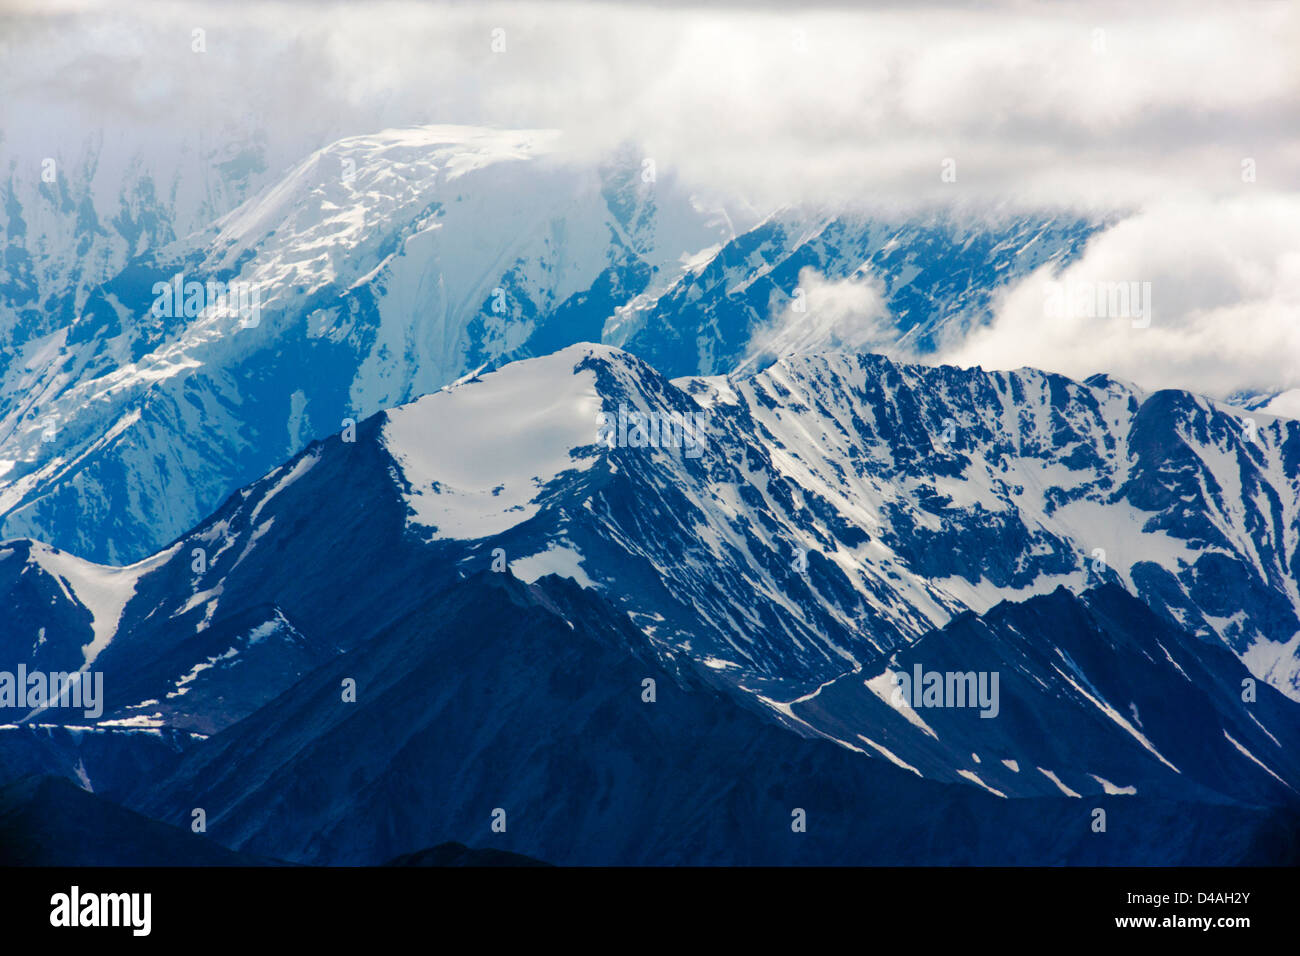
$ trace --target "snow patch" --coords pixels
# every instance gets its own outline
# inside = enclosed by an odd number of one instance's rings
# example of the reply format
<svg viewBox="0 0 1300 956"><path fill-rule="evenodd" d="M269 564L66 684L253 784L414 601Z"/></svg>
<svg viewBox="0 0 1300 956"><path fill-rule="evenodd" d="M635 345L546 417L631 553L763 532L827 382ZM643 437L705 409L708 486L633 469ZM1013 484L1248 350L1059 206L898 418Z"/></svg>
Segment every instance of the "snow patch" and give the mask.
<svg viewBox="0 0 1300 956"><path fill-rule="evenodd" d="M552 546L543 552L526 557L517 559L509 564L510 571L523 582L531 583L548 574L553 574L573 580L585 588L596 588L595 584L582 567L583 556L574 548L563 546Z"/></svg>
<svg viewBox="0 0 1300 956"><path fill-rule="evenodd" d="M573 371L578 361L602 347L575 346L546 357L513 363L476 381L440 392L388 412L382 441L399 465L410 488L406 495L413 523L432 530L434 538L479 539L501 533L534 516L540 509L539 496L546 484L565 471L585 471L598 459L596 415L601 410L594 371Z"/></svg>

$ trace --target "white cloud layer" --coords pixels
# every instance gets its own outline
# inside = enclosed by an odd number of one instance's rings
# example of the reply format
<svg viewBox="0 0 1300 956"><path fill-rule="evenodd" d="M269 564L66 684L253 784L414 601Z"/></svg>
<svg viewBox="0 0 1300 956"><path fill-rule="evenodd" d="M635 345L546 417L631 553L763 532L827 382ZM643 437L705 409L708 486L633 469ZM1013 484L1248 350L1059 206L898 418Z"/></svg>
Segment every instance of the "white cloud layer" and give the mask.
<svg viewBox="0 0 1300 956"><path fill-rule="evenodd" d="M946 348L941 358L954 363L1004 369L1030 365L1081 378L1101 370L1149 387L1181 387L1222 397L1237 391L1272 391L1300 387L1300 198L1292 196L1260 203L1243 200L1168 203L1148 208L1093 238L1082 257L1056 276L1044 268L1015 285L1001 298L993 324ZM1064 291L1101 291L1103 306L1090 317L1080 309L1060 309ZM1150 300L1131 298L1127 314L1115 315L1109 292L1120 282L1148 291Z"/></svg>
<svg viewBox="0 0 1300 956"><path fill-rule="evenodd" d="M770 323L755 331L748 346L746 363L766 357L822 350L841 350L867 352L889 350L898 338L897 326L884 300L883 291L878 281L863 272L840 280L828 280L811 266L800 270L798 283L791 300L782 296L779 304L775 303Z"/></svg>
<svg viewBox="0 0 1300 956"><path fill-rule="evenodd" d="M1285 2L1151 8L1060 4L975 11L929 7L864 12L837 8L801 12L574 3L134 3L118 0L67 13L11 13L3 27L5 128L9 133L77 143L90 126L142 126L223 136L257 125L273 138L326 139L388 126L443 122L563 129L573 149L600 152L625 139L639 142L660 163L769 201L960 202L978 198L1017 203L1081 203L1111 208L1184 194L1231 194L1241 188L1240 162L1256 159L1259 190L1291 188L1300 178L1299 13ZM943 160L956 161L957 182L940 181ZM206 53L193 53L192 30L204 29Z"/></svg>

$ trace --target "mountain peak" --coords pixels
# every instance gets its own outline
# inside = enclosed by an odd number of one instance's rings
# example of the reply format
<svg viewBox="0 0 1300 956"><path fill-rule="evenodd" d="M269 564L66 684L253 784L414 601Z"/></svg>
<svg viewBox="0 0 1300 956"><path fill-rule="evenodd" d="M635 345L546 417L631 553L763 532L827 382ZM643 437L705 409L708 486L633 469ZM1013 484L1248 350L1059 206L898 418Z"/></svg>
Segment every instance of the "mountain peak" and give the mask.
<svg viewBox="0 0 1300 956"><path fill-rule="evenodd" d="M594 371L583 366L590 359L609 363L630 357L608 346L581 344L544 357L520 361L387 412L381 441L402 469L414 522L434 530L436 537L472 539L498 534L536 514L536 499L547 484L564 471L586 471L596 460L597 415L602 406Z"/></svg>

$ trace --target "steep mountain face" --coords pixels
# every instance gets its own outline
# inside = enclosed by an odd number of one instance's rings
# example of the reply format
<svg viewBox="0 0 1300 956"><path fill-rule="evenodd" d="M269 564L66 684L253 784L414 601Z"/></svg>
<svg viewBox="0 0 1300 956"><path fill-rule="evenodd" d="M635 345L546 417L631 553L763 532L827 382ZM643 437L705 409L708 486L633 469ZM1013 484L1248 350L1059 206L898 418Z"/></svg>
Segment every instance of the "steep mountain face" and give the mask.
<svg viewBox="0 0 1300 956"><path fill-rule="evenodd" d="M669 653L688 652L758 689L767 678L810 688L881 656L965 610L984 611L1000 600L1115 580L1183 629L1228 646L1253 673L1296 695L1296 566L1300 535L1300 423L1278 418L1248 429L1234 411L1178 391L1145 394L1109 379L1083 383L1032 371L1002 373L897 365L877 356L792 357L747 380L689 379L670 385L643 363L609 349L576 348L413 403L390 414L384 440L406 467L414 523L436 540L465 540L470 567L501 547L518 575L560 570L607 591ZM617 419L620 404L632 414L700 415L704 435L698 458L686 447L637 447L634 427L599 454L587 444L598 409ZM541 496L493 463L547 459L548 478L566 448L581 449L582 466ZM531 394L563 396L579 385L552 378L570 364L585 384L562 407L566 428L545 404L528 409ZM454 436L472 436L479 473L443 477L467 446ZM446 455L404 452L422 440Z"/></svg>
<svg viewBox="0 0 1300 956"><path fill-rule="evenodd" d="M89 560L119 564L142 560L201 520L231 493L340 426L437 389L469 371L591 340L622 344L671 374L726 372L748 356L751 338L783 311L805 267L836 280L868 273L882 285L900 347L926 351L942 333L987 319L990 300L1004 283L1046 262L1067 262L1096 227L1088 223L1021 220L979 230L937 220L903 225L789 211L759 222L688 193L667 174L646 182L638 154L629 147L596 166L560 162L554 133L438 126L348 138L316 152L214 222L190 230L205 209L216 215L264 179L265 150L254 143L202 189L187 179L167 201L123 198L123 213L104 227L105 183L131 181L148 194L148 173L74 166L55 183L9 190L11 241L0 308L0 404L0 534L36 538ZM43 210L40 237L71 230L56 240L21 238L36 206Z"/></svg>
<svg viewBox="0 0 1300 956"><path fill-rule="evenodd" d="M895 365L877 357L822 356L785 359L763 375L739 382L691 381L683 386L709 404L716 419L735 421L741 433L754 434L785 477L819 497L874 541L872 564L900 565L927 593L949 597L978 612L1007 597L1115 580L1185 630L1225 643L1255 674L1298 696L1296 651L1300 644L1300 422L1258 415L1248 422L1240 412L1181 391L1144 392L1103 377L1082 383L1029 370L1011 373ZM845 546L808 540L806 547L841 554Z"/></svg>
<svg viewBox="0 0 1300 956"><path fill-rule="evenodd" d="M0 622L0 662L104 674L104 714L92 719L52 709L18 714L0 747L21 771L101 774L98 750L133 733L169 734L167 747L138 755L157 769L135 804L167 820L207 792L228 846L299 860L373 862L474 833L506 791L521 803L558 788L574 728L605 726L607 707L639 705L640 680L696 689L669 737L636 737L583 757L595 779L671 738L702 755L675 791L651 788L647 797L696 807L718 783L706 767L736 768L686 728L728 726L719 746L750 761L806 738L897 786L949 787L993 800L1149 799L1183 805L1292 806L1300 779L1294 646L1300 423L1278 419L1245 430L1234 411L1180 392L1142 393L1107 379L1081 383L1037 372L995 373L897 365L875 355L788 358L751 377L666 380L638 358L608 346L582 345L475 376L317 443L246 488L170 547L130 568L102 568L26 540L0 545L0 597L16 612ZM998 697L944 708L895 694L898 675L920 670L983 679ZM688 851L656 830L654 853L621 843L603 861L686 860ZM598 836L633 822L567 805L563 825ZM540 837L506 848L557 863L598 860ZM96 736L34 744L29 726L95 726ZM865 848L874 832L857 844L816 850L821 862L884 860ZM282 818L287 787L316 809L297 822ZM728 853L680 820L707 863ZM456 781L426 803L411 780ZM752 859L791 862L795 849L771 843ZM640 812L649 807L612 788L610 801ZM892 789L880 807L929 796ZM361 693L354 708L339 692L350 676ZM979 860L1029 860L992 850L993 838Z"/></svg>
<svg viewBox="0 0 1300 956"><path fill-rule="evenodd" d="M965 780L1007 797L1059 794L1078 798L1100 793L1218 801L1227 798L1249 805L1285 805L1296 802L1300 767L1294 756L1300 736L1295 703L1263 683L1254 694L1242 693L1251 675L1225 648L1201 641L1154 615L1148 607L1113 583L1074 596L1063 587L1020 603L1004 602L978 617L972 611L892 654L884 671L847 674L784 706L787 715L851 747L860 747L926 779ZM899 694L900 677L927 673L999 675L995 692L963 706L928 706L919 679Z"/></svg>
<svg viewBox="0 0 1300 956"><path fill-rule="evenodd" d="M817 281L869 280L879 285L881 303L888 313L886 327L874 330L864 341L837 342L827 335L804 346L886 347L921 355L935 351L948 336L956 337L990 319L994 297L1006 283L1046 265L1064 266L1078 255L1099 224L1082 220L1029 218L1009 219L993 226L964 224L955 219L933 218L901 223L840 215L815 216L787 210L732 239L717 252L694 263L660 296L641 295L618 314L606 340L632 351L669 376L729 374L748 360L763 360L763 334L798 307L800 336L818 324L816 296L806 299L805 270L812 270ZM859 316L848 324L867 324L874 316ZM768 344L781 354L779 335Z"/></svg>
<svg viewBox="0 0 1300 956"><path fill-rule="evenodd" d="M481 844L563 864L833 864L1214 861L1283 861L1297 853L1289 811L1233 808L1211 801L1093 795L1086 802L1060 795L1008 801L971 786L937 784L823 739L792 733L710 685L707 667L693 675L665 671L647 650L643 637L593 592L552 576L528 586L507 575L483 571L427 598L425 605L375 636L363 648L326 665L255 714L188 752L171 775L139 793L139 806L160 820L188 819L193 806L206 808L211 836L240 851L314 863L372 864L456 833ZM1090 831L1091 812L1100 805L1113 821L1103 835ZM355 681L355 702L341 692L347 680Z"/></svg>
<svg viewBox="0 0 1300 956"><path fill-rule="evenodd" d="M33 542L10 542L0 551L0 573L12 586L6 597L20 612L0 622L0 660L48 671L96 670L105 673L105 714L95 723L50 710L32 720L147 729L174 727L205 734L225 726L272 699L317 664L361 642L387 620L408 610L419 597L409 583L417 579L431 586L454 578L455 571L406 532L404 506L392 474L393 462L378 441L379 418L358 425L355 443L337 436L310 449L232 497L205 522L164 551L129 569L109 569L87 564ZM48 613L81 623L54 643ZM384 582L369 579L368 570L393 564L401 572ZM20 599L34 602L32 611L23 610ZM325 501L336 501L337 511L322 508Z"/></svg>
<svg viewBox="0 0 1300 956"><path fill-rule="evenodd" d="M614 305L648 288L681 257L713 243L720 227L667 181L647 185L625 155L600 169L571 167L551 160L554 133L430 127L345 140L302 161L286 178L197 234L137 258L89 294L75 316L6 361L0 390L0 507L7 535L30 534L93 560L139 560L193 525L230 493L321 435L435 388L537 336L541 345L558 335L594 338Z"/></svg>
<svg viewBox="0 0 1300 956"><path fill-rule="evenodd" d="M211 142L177 141L174 134L102 128L90 131L75 149L49 151L49 142L0 140L0 230L6 241L0 256L0 371L36 356L48 337L75 323L97 288L117 275L130 261L202 229L253 195L279 168L262 132L225 128Z"/></svg>

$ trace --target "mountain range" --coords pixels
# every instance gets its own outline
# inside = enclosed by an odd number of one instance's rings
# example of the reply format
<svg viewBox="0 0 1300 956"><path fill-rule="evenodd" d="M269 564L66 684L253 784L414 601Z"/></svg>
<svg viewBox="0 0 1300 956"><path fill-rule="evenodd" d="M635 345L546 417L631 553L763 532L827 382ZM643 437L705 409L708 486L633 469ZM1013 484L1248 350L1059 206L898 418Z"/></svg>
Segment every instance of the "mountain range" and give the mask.
<svg viewBox="0 0 1300 956"><path fill-rule="evenodd" d="M9 189L4 221L13 257L0 282L0 535L34 537L97 562L129 563L144 558L194 525L232 493L316 439L488 366L590 340L624 346L670 375L727 372L750 354L752 338L780 318L809 268L833 282L870 277L895 315L891 338L921 350L951 330L987 321L996 289L1046 263L1070 261L1097 224L1019 218L984 226L943 217L899 222L802 210L738 211L686 191L667 174L650 180L631 146L595 167L562 159L556 133L443 126L398 130L347 139L320 149L216 221L178 239L157 228L99 282L71 282L72 265L43 278L22 264L35 255L25 222L60 210L48 189ZM99 214L57 239L40 232L40 260L85 263L82 247L115 235ZM257 299L256 319L187 292L171 301L157 290L209 282L241 287Z"/></svg>
<svg viewBox="0 0 1300 956"><path fill-rule="evenodd" d="M17 609L0 634L4 658L46 671L87 669L104 673L104 713L93 722L29 712L0 736L14 774L61 773L164 822L179 823L201 805L219 842L253 856L313 863L374 863L486 829L493 810L516 808L533 821L526 837L497 847L551 862L884 862L910 859L849 811L854 793L929 811L910 822L931 846L948 845L957 805L995 827L1027 827L1026 808L1061 829L1077 816L1080 840L1046 854L1043 829L1014 849L987 831L956 856L967 862L1260 860L1292 844L1257 840L1296 809L1294 514L1300 423L1280 418L1246 436L1235 411L1185 393L1145 393L1106 379L1082 384L1037 372L997 373L895 364L879 356L832 354L785 358L753 376L670 379L613 346L578 345L469 378L318 442L242 490L173 544L131 567L101 567L34 541L6 541L0 556L5 605ZM1085 817L1101 803L1147 814L1192 814L1222 846L1159 839L1092 844ZM996 714L896 699L896 675L916 669L999 675ZM715 824L746 811L775 819L774 791L811 815L799 777L829 781L817 794L832 831L806 844L788 843L789 821L756 843ZM702 448L600 440L597 414L703 416ZM149 772L134 780L100 769L117 747Z"/></svg>
<svg viewBox="0 0 1300 956"><path fill-rule="evenodd" d="M174 201L105 223L102 197L8 184L0 317L0 702L5 672L103 676L96 712L14 703L0 731L0 850L8 862L56 861L84 843L84 818L120 838L123 860L369 864L520 858L559 864L1280 864L1300 859L1300 423L1261 399L1238 405L1113 379L933 365L944 342L990 320L1000 292L1019 276L1072 262L1103 222L1042 217L888 219L807 209L736 210L652 173L632 146L594 166L567 159L557 133L442 126L390 131L332 143L255 190L245 175L215 220L185 231ZM829 284L880 313L838 312L804 293ZM208 282L254 292L252 316L210 301ZM111 839L75 858L112 862Z"/></svg>

